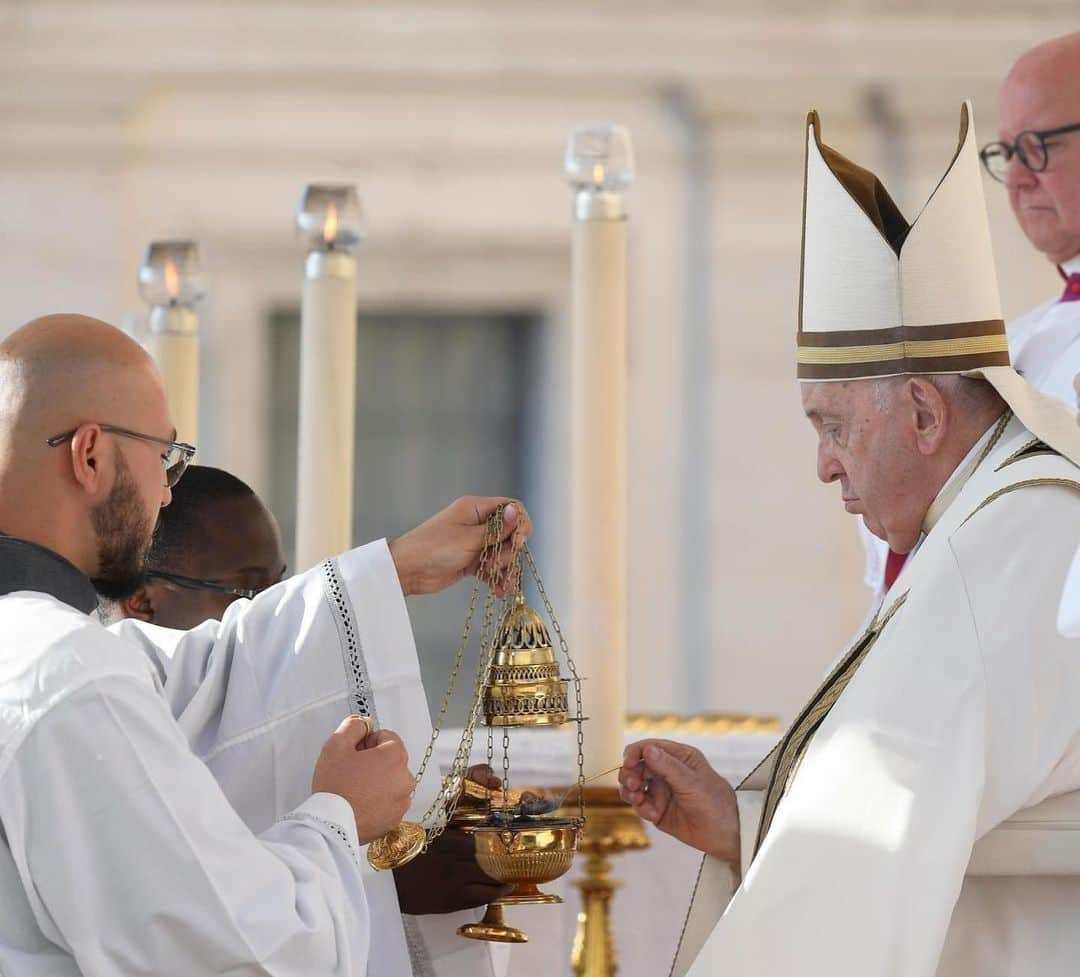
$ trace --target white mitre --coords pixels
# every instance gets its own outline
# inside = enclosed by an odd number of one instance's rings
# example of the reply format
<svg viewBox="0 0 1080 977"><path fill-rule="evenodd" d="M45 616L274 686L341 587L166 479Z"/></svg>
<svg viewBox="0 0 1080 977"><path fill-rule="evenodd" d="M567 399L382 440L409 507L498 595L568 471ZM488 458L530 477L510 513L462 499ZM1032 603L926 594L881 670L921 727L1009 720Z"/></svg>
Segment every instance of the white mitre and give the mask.
<svg viewBox="0 0 1080 977"><path fill-rule="evenodd" d="M1011 367L998 290L970 102L962 104L958 147L945 173L916 219L909 224L877 177L822 143L820 119L815 111L808 114L797 376L802 381L842 381L902 375L954 373L984 378L994 386L1028 430L1076 463L1080 463L1080 432L1068 407L1034 389Z"/></svg>

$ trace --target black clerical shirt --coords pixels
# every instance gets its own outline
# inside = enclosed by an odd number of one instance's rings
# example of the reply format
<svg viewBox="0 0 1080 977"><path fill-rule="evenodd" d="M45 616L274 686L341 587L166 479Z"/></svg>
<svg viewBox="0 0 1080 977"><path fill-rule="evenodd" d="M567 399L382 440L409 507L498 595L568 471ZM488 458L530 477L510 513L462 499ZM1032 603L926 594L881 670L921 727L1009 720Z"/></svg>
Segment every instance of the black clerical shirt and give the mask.
<svg viewBox="0 0 1080 977"><path fill-rule="evenodd" d="M89 578L70 562L49 549L27 541L0 533L0 596L21 591L30 591L46 593L78 610L88 614L97 608L97 594Z"/></svg>

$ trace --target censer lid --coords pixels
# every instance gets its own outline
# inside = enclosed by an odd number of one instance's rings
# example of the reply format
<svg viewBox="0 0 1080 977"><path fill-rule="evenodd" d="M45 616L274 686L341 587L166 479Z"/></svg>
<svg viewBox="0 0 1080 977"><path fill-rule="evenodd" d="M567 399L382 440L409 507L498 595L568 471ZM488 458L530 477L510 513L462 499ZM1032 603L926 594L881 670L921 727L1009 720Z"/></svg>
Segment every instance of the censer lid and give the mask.
<svg viewBox="0 0 1080 977"><path fill-rule="evenodd" d="M485 721L490 726L516 726L561 725L567 721L569 708L567 682L561 678L558 664L546 625L538 613L526 605L523 594L518 593L511 606L505 613L497 631L490 668L482 691Z"/></svg>
<svg viewBox="0 0 1080 977"><path fill-rule="evenodd" d="M495 645L496 651L531 650L551 648L551 640L546 626L539 614L525 603L524 595L518 592L513 604L505 614L500 624Z"/></svg>

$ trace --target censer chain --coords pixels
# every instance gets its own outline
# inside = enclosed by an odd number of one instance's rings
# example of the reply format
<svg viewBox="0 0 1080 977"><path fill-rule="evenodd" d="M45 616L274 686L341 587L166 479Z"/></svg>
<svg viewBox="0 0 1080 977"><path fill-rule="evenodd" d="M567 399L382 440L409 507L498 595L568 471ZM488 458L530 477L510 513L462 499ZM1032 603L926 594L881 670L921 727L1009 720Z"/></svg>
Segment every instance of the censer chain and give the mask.
<svg viewBox="0 0 1080 977"><path fill-rule="evenodd" d="M493 632L500 603L492 589L485 595L480 638L480 650L472 708L454 759L437 795L420 820L425 833L424 851L442 833L456 808L472 749L476 726L482 706L482 692L494 653ZM426 772L448 711L464 659L483 582L478 574L472 593L461 640L456 655L450 678L432 734L415 778L414 792ZM501 549L504 505L499 506L488 520L479 566L490 568L491 588L503 581L497 573L499 553ZM520 553L515 553L503 579L519 584L521 572Z"/></svg>
<svg viewBox="0 0 1080 977"><path fill-rule="evenodd" d="M457 684L475 617L486 567L489 586L484 602L480 632L480 650L472 706L449 771L442 781L438 793L413 830L423 835L421 854L442 834L453 815L462 794L462 787L472 752L476 727L483 705L483 693L494 659L498 635L497 626L513 598L498 599L495 592L500 587L509 595L520 593L523 573L523 556L535 581L573 680L576 703L579 814L584 824L584 767L581 682L566 641L527 544L514 547L508 567L499 568L503 525L503 513L506 503L497 507L487 522L477 577L470 600L461 640L455 656L450 678L431 737L415 778L414 794L429 766ZM504 729L501 785L504 807L509 802L509 731ZM487 764L492 767L494 748L492 730L488 727Z"/></svg>
<svg viewBox="0 0 1080 977"><path fill-rule="evenodd" d="M578 769L578 797L579 815L583 825L585 820L585 800L584 787L586 780L584 773L584 754L583 713L581 690L581 680L569 650L568 643L561 628L529 547L525 543L522 548L523 554L555 633L571 674L576 700L577 751Z"/></svg>

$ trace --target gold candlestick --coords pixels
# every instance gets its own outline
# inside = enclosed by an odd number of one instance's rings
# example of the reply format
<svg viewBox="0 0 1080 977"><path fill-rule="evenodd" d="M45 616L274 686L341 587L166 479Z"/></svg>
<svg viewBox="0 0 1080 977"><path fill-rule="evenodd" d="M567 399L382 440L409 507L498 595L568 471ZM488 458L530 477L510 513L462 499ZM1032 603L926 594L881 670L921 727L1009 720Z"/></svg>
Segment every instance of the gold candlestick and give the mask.
<svg viewBox="0 0 1080 977"><path fill-rule="evenodd" d="M618 788L596 786L584 788L586 821L578 849L587 856L584 868L584 877L576 883L582 894L582 905L572 951L571 964L574 977L614 977L617 971L617 961L611 923L611 905L615 889L621 884L610 877L610 855L651 847L643 823L630 806L619 799Z"/></svg>

